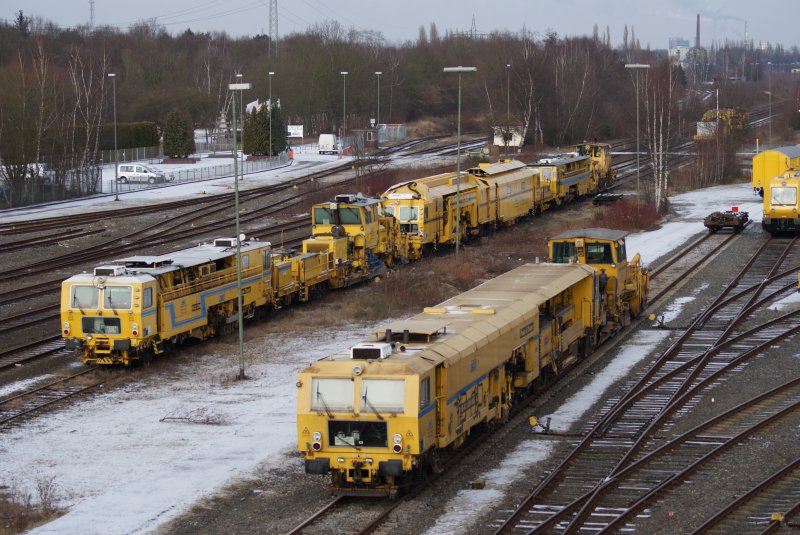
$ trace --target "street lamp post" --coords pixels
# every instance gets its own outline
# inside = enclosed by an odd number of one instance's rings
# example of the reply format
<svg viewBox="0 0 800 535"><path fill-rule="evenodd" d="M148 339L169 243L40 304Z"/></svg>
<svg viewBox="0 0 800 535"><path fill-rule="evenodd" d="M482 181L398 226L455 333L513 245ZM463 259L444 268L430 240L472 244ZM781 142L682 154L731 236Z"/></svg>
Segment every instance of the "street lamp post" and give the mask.
<svg viewBox="0 0 800 535"><path fill-rule="evenodd" d="M510 71L511 65L509 62L506 66L507 74L507 110L506 131L504 136L505 148L505 153L508 154L508 145L510 134Z"/></svg>
<svg viewBox="0 0 800 535"><path fill-rule="evenodd" d="M243 141L243 136L245 121L246 117L243 111L243 98L240 92L240 102L239 104L242 129L242 143ZM241 173L241 179L244 180L244 154L242 150L241 160L241 164L239 169ZM241 83L243 75L240 73L236 73L237 83ZM237 152L235 157L239 157Z"/></svg>
<svg viewBox="0 0 800 535"><path fill-rule="evenodd" d="M772 62L768 62L769 72L769 121L768 120L769 126L769 134L768 138L769 148L772 144L772 129L771 125L772 113L772 101L771 80L772 66Z"/></svg>
<svg viewBox="0 0 800 535"><path fill-rule="evenodd" d="M626 64L625 68L636 70L636 129L637 137L636 152L637 150L636 159L637 163L636 168L636 189L637 213L638 213L640 202L640 141L639 118L639 78L638 69L649 69L651 65L645 64Z"/></svg>
<svg viewBox="0 0 800 535"><path fill-rule="evenodd" d="M377 78L377 94L376 117L376 144L380 143L378 135L380 122L380 76L382 73L382 71L374 71Z"/></svg>
<svg viewBox="0 0 800 535"><path fill-rule="evenodd" d="M456 67L445 67L443 70L444 73L458 73L458 101L457 124L457 165L456 184L457 188L456 193L456 244L455 255L456 263L458 262L458 258L460 239L460 152L461 145L460 141L461 125L460 121L461 109L461 77L463 73L476 72L477 67L467 67L460 66Z"/></svg>
<svg viewBox="0 0 800 535"><path fill-rule="evenodd" d="M342 148L344 143L344 137L346 133L346 76L348 73L348 71L341 71L340 73L343 77L343 122L341 139L340 140Z"/></svg>
<svg viewBox="0 0 800 535"><path fill-rule="evenodd" d="M232 118L234 155L235 213L236 251L237 295L238 328L239 336L239 379L245 379L244 355L243 340L243 305L241 279L241 244L239 202L238 175L237 164L238 158L236 112L236 91L240 91L240 103L242 98L241 91L252 88L250 83L230 83L228 87L232 92Z"/></svg>
<svg viewBox="0 0 800 535"><path fill-rule="evenodd" d="M269 154L270 159L273 155L273 122L272 124L273 115L272 108L273 110L272 95L272 77L275 73L272 71L268 72L269 80L269 109L268 107L269 115Z"/></svg>
<svg viewBox="0 0 800 535"><path fill-rule="evenodd" d="M113 108L114 138L114 168L115 182L114 186L115 196L115 201L119 201L118 191L119 189L118 172L117 149L117 134L116 111L116 91L115 87L116 73L109 73L108 75L112 80Z"/></svg>

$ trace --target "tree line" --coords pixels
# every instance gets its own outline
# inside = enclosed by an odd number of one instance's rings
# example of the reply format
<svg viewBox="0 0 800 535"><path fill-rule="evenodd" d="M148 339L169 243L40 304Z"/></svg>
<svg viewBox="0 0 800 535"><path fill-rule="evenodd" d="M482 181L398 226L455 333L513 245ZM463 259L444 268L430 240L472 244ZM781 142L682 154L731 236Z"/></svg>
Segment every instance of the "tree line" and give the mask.
<svg viewBox="0 0 800 535"><path fill-rule="evenodd" d="M500 32L478 36L438 32L435 26L421 27L418 39L399 44L390 43L378 32L351 30L336 22L326 22L280 39L278 56L270 56L268 36L232 38L223 32L170 34L154 20L141 21L125 31L109 27L63 29L44 19L27 17L21 10L15 20L0 22L0 145L6 202L13 205L40 201L44 186L27 167L43 161L52 169L50 190L64 196L83 195L97 190L99 151L108 141L108 129L115 107L118 133L121 125L151 123L163 137L168 115L176 110L187 113L194 128L212 129L222 114L230 121L231 94L228 84L246 80L253 87L242 95L247 101L280 101L281 124L303 124L306 135L366 128L379 116L382 123L432 123L444 131L455 131L458 76L442 73L443 66L476 66L478 72L462 75L462 129L488 132L491 125L513 125L521 128L529 145L561 147L586 139L606 140L635 136L636 75L624 64L638 61L653 67L639 78L642 147L663 157L649 190L655 196L669 188L661 179L669 174L668 144L710 107L709 92L719 90L720 105L749 108L764 103L768 62L774 101L778 107L795 89L788 67L800 59L798 48L761 51L724 42L696 56L687 70L670 63L664 52L642 49L632 30L620 47L612 47L610 32L574 37L527 32ZM244 120L279 124L257 114ZM773 125L773 132L788 133L788 128Z"/></svg>

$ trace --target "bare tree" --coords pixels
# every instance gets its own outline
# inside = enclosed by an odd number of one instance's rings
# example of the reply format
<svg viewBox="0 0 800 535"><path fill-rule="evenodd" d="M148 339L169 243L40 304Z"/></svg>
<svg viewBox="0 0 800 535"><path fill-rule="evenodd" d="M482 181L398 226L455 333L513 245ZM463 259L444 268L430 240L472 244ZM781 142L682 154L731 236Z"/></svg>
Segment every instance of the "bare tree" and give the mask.
<svg viewBox="0 0 800 535"><path fill-rule="evenodd" d="M634 76L640 76L645 79L640 86L643 94L642 103L644 109L646 140L651 160L651 167L653 179L653 200L657 210L661 211L666 208L669 184L671 128L676 92L676 77L672 63L668 60L644 72L633 72L632 81Z"/></svg>

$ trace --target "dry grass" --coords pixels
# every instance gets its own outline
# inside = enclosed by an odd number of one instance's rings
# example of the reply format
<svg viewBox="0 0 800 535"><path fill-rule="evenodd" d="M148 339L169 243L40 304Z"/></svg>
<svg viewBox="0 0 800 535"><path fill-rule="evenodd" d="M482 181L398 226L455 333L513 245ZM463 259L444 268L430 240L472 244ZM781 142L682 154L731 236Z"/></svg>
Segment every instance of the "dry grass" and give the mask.
<svg viewBox="0 0 800 535"><path fill-rule="evenodd" d="M650 204L642 202L637 208L636 200L622 200L611 205L597 208L594 215L594 226L619 230L633 231L651 228L659 221L659 216L654 206Z"/></svg>
<svg viewBox="0 0 800 535"><path fill-rule="evenodd" d="M36 494L35 499L32 493L24 492L12 484L11 486L0 486L0 535L8 535L21 533L50 521L64 513L57 505L60 489L53 476L37 475L34 482L34 486Z"/></svg>

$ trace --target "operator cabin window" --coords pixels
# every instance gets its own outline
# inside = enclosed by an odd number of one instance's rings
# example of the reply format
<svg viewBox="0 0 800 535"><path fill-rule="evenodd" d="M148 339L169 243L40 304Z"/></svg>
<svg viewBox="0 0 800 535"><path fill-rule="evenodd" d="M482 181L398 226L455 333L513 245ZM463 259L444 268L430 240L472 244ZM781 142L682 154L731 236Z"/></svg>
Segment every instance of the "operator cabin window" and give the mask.
<svg viewBox="0 0 800 535"><path fill-rule="evenodd" d="M611 244L607 243L592 243L590 242L585 245L586 251L586 264L609 264L613 263Z"/></svg>
<svg viewBox="0 0 800 535"><path fill-rule="evenodd" d="M577 259L577 254L575 244L572 242L555 242L553 245L553 254L552 263L569 263L572 258L573 261Z"/></svg>
<svg viewBox="0 0 800 535"><path fill-rule="evenodd" d="M797 204L797 188L793 187L773 187L771 190L771 204L778 206L793 206Z"/></svg>
<svg viewBox="0 0 800 535"><path fill-rule="evenodd" d="M77 308L81 309L86 308L98 308L98 288L94 286L72 286L71 308Z"/></svg>
<svg viewBox="0 0 800 535"><path fill-rule="evenodd" d="M342 225L355 224L361 224L360 212L358 208L350 207L339 207L339 214L340 222Z"/></svg>
<svg viewBox="0 0 800 535"><path fill-rule="evenodd" d="M421 381L420 386L420 409L426 408L430 403L430 379L431 378L427 377Z"/></svg>
<svg viewBox="0 0 800 535"><path fill-rule="evenodd" d="M314 219L314 223L324 225L330 225L334 223L333 213L331 209L327 207L315 207L313 212Z"/></svg>
<svg viewBox="0 0 800 535"><path fill-rule="evenodd" d="M361 412L381 412L402 413L404 410L405 394L405 380L368 379L362 379L361 400Z"/></svg>
<svg viewBox="0 0 800 535"><path fill-rule="evenodd" d="M412 206L399 206L399 219L402 221L418 221L419 211L418 207Z"/></svg>
<svg viewBox="0 0 800 535"><path fill-rule="evenodd" d="M311 388L311 409L318 412L339 411L352 411L354 403L354 382L349 378L313 378Z"/></svg>
<svg viewBox="0 0 800 535"><path fill-rule="evenodd" d="M149 287L144 289L143 294L143 308L146 309L151 307L153 303L152 294L153 288Z"/></svg>
<svg viewBox="0 0 800 535"><path fill-rule="evenodd" d="M113 286L108 286L104 288L104 296L103 305L104 309L130 309L131 307L132 288L128 286L121 287Z"/></svg>

